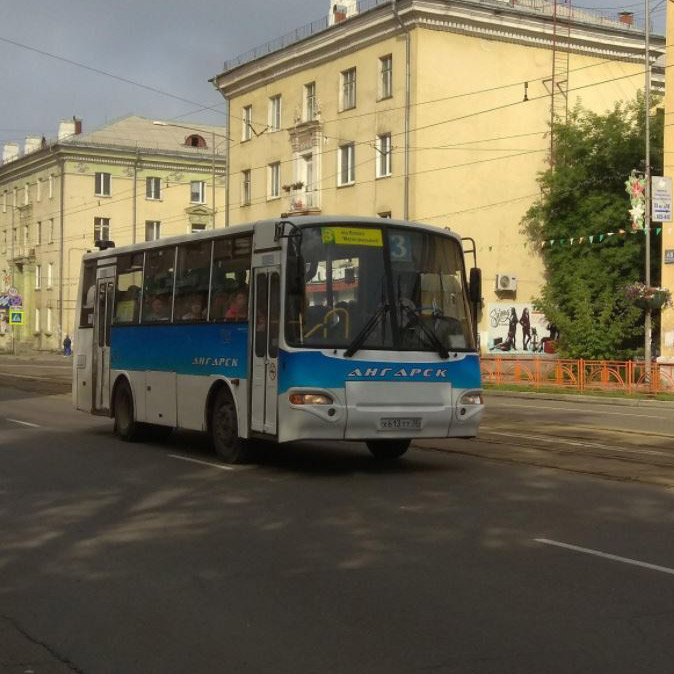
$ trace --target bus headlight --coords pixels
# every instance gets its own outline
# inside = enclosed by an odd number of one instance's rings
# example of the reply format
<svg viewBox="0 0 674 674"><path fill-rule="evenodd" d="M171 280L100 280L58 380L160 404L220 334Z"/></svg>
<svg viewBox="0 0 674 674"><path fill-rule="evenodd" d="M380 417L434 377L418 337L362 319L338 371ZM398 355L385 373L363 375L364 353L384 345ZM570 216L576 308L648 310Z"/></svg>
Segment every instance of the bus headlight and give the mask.
<svg viewBox="0 0 674 674"><path fill-rule="evenodd" d="M459 405L483 405L483 399L482 394L478 393L467 393L462 395L459 401Z"/></svg>
<svg viewBox="0 0 674 674"><path fill-rule="evenodd" d="M325 394L319 393L293 393L289 395L290 403L296 405L330 405L334 403L331 397Z"/></svg>

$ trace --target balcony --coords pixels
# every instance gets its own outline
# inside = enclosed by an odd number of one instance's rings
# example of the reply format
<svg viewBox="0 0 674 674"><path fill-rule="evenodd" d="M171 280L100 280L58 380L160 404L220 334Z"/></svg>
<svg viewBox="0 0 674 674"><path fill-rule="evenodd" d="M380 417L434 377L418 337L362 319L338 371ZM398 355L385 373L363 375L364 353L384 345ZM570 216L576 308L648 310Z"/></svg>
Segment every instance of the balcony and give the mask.
<svg viewBox="0 0 674 674"><path fill-rule="evenodd" d="M23 262L27 262L35 259L35 247L30 245L15 245L14 248L8 247L8 258L12 259L19 263Z"/></svg>
<svg viewBox="0 0 674 674"><path fill-rule="evenodd" d="M320 194L319 190L308 190L301 189L297 190L291 190L290 195L290 201L289 212L295 215L311 214L315 215L320 213Z"/></svg>

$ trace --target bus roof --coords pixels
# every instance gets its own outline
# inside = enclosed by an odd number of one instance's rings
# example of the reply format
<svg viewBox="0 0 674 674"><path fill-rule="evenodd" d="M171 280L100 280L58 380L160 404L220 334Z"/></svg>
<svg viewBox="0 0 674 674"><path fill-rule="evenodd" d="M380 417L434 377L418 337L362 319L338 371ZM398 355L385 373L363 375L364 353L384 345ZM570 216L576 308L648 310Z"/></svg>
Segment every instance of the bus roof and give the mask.
<svg viewBox="0 0 674 674"><path fill-rule="evenodd" d="M192 242L242 234L253 232L256 227L263 226L273 227L280 222L288 222L300 228L321 225L326 226L353 225L392 225L411 228L424 231L454 239L461 245L461 238L449 229L408 221L377 217L371 217L330 215L332 216L301 216L255 221L250 223L163 238L152 241L146 241L87 253L83 256L84 260L112 257L126 253L175 245L186 242Z"/></svg>

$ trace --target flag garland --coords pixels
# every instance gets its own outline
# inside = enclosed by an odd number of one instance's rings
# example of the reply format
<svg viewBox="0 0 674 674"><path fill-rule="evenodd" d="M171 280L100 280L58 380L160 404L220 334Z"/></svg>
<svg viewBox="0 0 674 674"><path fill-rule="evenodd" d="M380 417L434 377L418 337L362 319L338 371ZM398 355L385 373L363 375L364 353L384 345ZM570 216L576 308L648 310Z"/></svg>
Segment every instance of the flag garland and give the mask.
<svg viewBox="0 0 674 674"><path fill-rule="evenodd" d="M569 239L551 239L540 241L540 248L569 245L569 246L578 245L582 245L586 240L589 244L602 243L606 240L614 236L619 236L636 235L640 233L646 234L648 230L644 229L638 229L630 230L620 229L616 232L608 232L599 234L577 237L573 237ZM664 228L661 227L650 229L656 236L660 236ZM671 236L672 230L671 226L667 230L667 234Z"/></svg>

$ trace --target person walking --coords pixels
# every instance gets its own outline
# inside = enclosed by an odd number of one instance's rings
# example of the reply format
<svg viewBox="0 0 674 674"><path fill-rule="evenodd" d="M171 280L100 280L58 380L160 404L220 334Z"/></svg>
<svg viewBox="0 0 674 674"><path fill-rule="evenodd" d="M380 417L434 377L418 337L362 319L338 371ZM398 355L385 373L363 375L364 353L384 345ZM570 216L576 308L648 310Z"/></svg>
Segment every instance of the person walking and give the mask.
<svg viewBox="0 0 674 674"><path fill-rule="evenodd" d="M71 349L72 345L72 341L68 334L67 333L63 341L64 353L62 354L66 357L72 355L72 351Z"/></svg>

